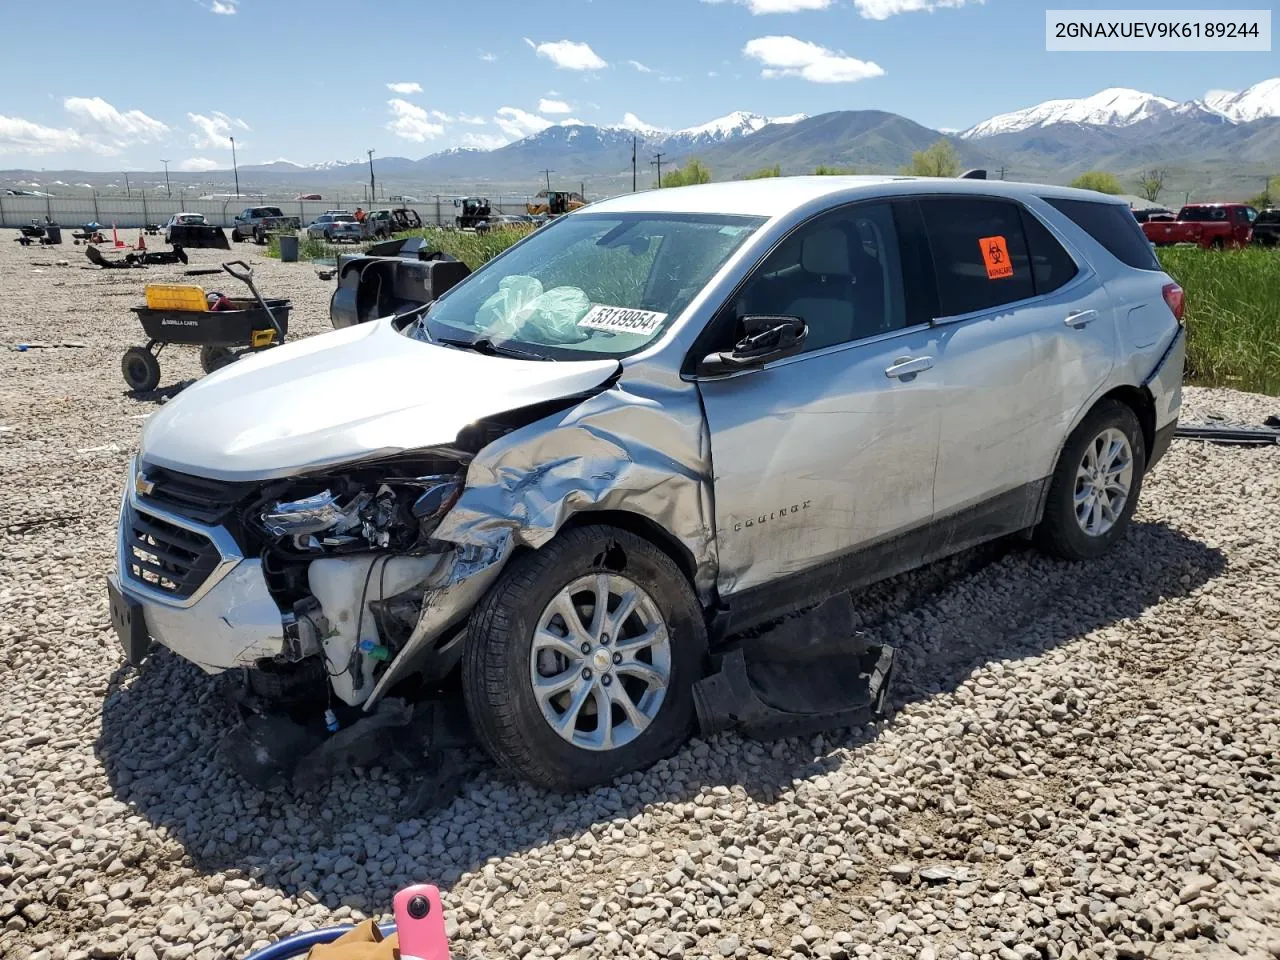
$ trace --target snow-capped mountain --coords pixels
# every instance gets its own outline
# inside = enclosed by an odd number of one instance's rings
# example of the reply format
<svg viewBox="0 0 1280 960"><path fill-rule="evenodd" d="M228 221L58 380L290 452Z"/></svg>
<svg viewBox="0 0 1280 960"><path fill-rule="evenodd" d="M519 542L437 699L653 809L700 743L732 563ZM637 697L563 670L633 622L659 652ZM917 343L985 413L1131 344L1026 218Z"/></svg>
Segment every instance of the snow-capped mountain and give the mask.
<svg viewBox="0 0 1280 960"><path fill-rule="evenodd" d="M1087 98L1054 100L1044 102L1033 107L996 116L980 123L961 134L962 138L973 139L1064 123L1074 123L1103 126L1127 126L1163 114L1177 106L1177 102L1160 96L1126 88L1110 88Z"/></svg>
<svg viewBox="0 0 1280 960"><path fill-rule="evenodd" d="M1242 92L1214 92L1201 99L1179 102L1153 94L1126 88L1110 88L1086 98L1047 101L1032 107L996 116L982 122L960 134L963 139L978 139L1060 124L1078 124L1103 127L1127 127L1147 121L1169 118L1202 120L1217 116L1233 123L1247 123L1271 117L1280 117L1280 77L1258 83Z"/></svg>
<svg viewBox="0 0 1280 960"><path fill-rule="evenodd" d="M1280 78L1273 78L1254 85L1240 93L1218 92L1207 95L1203 102L1210 108L1239 123L1247 123L1262 119L1280 116Z"/></svg>
<svg viewBox="0 0 1280 960"><path fill-rule="evenodd" d="M721 142L754 133L770 124L791 124L808 118L802 113L781 117L768 117L744 111L735 111L729 114L702 124L685 128L661 135L665 141L673 141L683 146L697 146Z"/></svg>

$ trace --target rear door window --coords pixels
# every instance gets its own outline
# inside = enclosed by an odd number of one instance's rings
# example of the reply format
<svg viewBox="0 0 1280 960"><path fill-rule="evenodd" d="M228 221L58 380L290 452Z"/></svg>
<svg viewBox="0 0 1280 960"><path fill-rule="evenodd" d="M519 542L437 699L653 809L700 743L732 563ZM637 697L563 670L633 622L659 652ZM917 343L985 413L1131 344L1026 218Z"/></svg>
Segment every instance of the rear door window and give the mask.
<svg viewBox="0 0 1280 960"><path fill-rule="evenodd" d="M1045 198L1046 202L1068 218L1125 265L1138 269L1159 271L1161 267L1145 235L1122 205L1111 203L1071 199Z"/></svg>
<svg viewBox="0 0 1280 960"><path fill-rule="evenodd" d="M964 197L926 197L919 200L933 256L942 316L956 316L993 309L1035 296L1035 285L1019 206L1011 201Z"/></svg>

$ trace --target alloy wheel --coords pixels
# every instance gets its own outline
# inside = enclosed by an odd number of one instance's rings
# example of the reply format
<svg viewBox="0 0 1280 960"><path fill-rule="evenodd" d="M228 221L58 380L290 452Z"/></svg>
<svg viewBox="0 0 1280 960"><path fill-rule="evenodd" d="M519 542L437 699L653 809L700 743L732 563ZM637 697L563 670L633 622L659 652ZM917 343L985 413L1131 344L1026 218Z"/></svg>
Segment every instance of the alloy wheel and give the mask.
<svg viewBox="0 0 1280 960"><path fill-rule="evenodd" d="M530 681L545 722L564 740L585 750L604 751L616 749L634 740L654 721L663 705L671 678L672 663L669 629L655 602L644 589L622 574L599 572L575 579L560 590L544 608L534 632L530 660Z"/></svg>
<svg viewBox="0 0 1280 960"><path fill-rule="evenodd" d="M1085 534L1092 537L1100 537L1109 532L1120 518L1128 501L1133 481L1133 452L1127 436L1119 429L1109 427L1101 432L1086 448L1077 470L1074 497L1074 505L1077 522Z"/></svg>

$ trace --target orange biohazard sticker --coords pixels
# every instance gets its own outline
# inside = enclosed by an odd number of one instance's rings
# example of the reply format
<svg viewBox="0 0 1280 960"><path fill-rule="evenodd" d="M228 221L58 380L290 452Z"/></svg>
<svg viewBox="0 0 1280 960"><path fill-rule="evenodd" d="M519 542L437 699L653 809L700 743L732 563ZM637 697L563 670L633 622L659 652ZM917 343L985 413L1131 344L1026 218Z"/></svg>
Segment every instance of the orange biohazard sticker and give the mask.
<svg viewBox="0 0 1280 960"><path fill-rule="evenodd" d="M992 280L1011 277L1013 273L1013 267L1009 255L1005 236L993 236L979 239L979 243L986 268L988 278Z"/></svg>

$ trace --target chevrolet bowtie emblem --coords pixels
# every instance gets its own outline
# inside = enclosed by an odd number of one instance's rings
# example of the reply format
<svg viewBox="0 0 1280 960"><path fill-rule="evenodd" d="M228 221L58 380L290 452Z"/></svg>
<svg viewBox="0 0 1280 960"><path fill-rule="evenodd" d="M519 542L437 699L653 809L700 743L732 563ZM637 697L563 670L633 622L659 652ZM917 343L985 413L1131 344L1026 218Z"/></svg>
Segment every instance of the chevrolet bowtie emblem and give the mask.
<svg viewBox="0 0 1280 960"><path fill-rule="evenodd" d="M139 496L147 496L151 494L155 488L155 483L147 478L141 470L135 471L134 481L135 493Z"/></svg>

